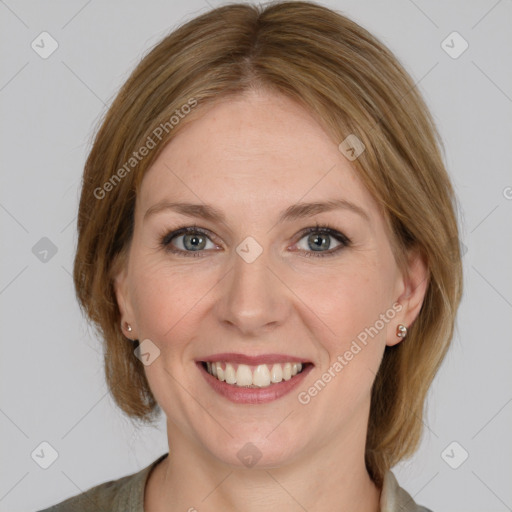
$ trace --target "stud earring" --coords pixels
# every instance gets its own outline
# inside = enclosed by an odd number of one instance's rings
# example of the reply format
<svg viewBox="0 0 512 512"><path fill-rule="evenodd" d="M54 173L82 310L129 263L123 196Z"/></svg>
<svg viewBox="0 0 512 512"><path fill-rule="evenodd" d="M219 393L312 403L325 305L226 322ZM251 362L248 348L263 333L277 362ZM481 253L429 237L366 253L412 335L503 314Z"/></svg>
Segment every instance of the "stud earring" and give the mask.
<svg viewBox="0 0 512 512"><path fill-rule="evenodd" d="M131 332L132 330L132 328L130 324L126 322L125 323L125 327L128 332Z"/></svg>
<svg viewBox="0 0 512 512"><path fill-rule="evenodd" d="M404 338L407 334L407 328L405 325L401 324L400 323L397 327L397 331L396 333L397 337L402 338Z"/></svg>

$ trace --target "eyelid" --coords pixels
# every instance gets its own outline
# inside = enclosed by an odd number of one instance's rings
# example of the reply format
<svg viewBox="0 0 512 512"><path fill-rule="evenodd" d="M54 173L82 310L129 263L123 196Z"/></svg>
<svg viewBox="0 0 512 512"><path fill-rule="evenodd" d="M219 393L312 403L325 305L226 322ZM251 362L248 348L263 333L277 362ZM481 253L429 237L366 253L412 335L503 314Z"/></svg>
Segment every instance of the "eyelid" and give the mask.
<svg viewBox="0 0 512 512"><path fill-rule="evenodd" d="M315 226L306 228L300 232L294 245L296 244L306 236L311 233L319 233L330 236L338 241L339 245L333 249L331 249L324 251L308 251L301 249L297 249L296 252L300 252L306 257L320 258L334 256L338 255L344 249L351 246L352 244L351 240L342 232L325 224L320 224L316 223Z"/></svg>
<svg viewBox="0 0 512 512"><path fill-rule="evenodd" d="M294 252L299 252L309 257L327 257L334 255L352 244L351 240L342 232L325 224L321 224L315 223L315 225L304 229L299 232L293 245L294 247L301 239L311 233L320 233L331 236L339 242L338 247L324 251L309 251L302 249L298 249ZM217 245L222 245L215 241L216 237L210 230L195 225L181 227L173 230L167 231L160 238L160 245L166 250L171 253L185 256L200 257L213 250L186 251L177 248L171 249L171 241L189 233L200 233L209 238L211 242Z"/></svg>
<svg viewBox="0 0 512 512"><path fill-rule="evenodd" d="M163 237L160 237L162 244L166 245L170 244L171 240L180 236L190 233L195 233L197 232L209 237L210 238L216 238L211 231L200 227L196 225L187 226L175 229L175 230L166 231Z"/></svg>
<svg viewBox="0 0 512 512"><path fill-rule="evenodd" d="M213 245L220 246L215 241L216 236L208 230L200 227L194 224L193 226L185 226L173 230L167 231L163 235L159 237L160 242L159 246L163 248L166 252L179 256L188 257L205 257L210 252L215 251L218 249L205 249L197 251L187 251L173 246L172 241L182 236L192 233L199 233L207 237Z"/></svg>
<svg viewBox="0 0 512 512"><path fill-rule="evenodd" d="M317 224L314 226L306 228L300 232L298 240L302 239L306 235L315 232L317 232L329 235L341 242L347 245L351 244L351 240L343 233L337 229L333 228L326 224Z"/></svg>

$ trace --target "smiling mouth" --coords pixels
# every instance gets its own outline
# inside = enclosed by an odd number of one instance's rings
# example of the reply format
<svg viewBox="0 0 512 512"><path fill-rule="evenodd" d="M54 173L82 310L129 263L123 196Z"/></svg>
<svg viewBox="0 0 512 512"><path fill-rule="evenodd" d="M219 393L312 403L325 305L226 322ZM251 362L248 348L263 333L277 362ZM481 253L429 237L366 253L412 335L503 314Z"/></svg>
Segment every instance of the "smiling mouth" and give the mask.
<svg viewBox="0 0 512 512"><path fill-rule="evenodd" d="M268 364L262 364L254 366L250 365L233 363L223 361L215 362L206 362L202 361L201 364L205 371L218 380L237 387L254 388L264 388L290 380L304 371L307 367L313 364L308 362L300 363L291 362Z"/></svg>

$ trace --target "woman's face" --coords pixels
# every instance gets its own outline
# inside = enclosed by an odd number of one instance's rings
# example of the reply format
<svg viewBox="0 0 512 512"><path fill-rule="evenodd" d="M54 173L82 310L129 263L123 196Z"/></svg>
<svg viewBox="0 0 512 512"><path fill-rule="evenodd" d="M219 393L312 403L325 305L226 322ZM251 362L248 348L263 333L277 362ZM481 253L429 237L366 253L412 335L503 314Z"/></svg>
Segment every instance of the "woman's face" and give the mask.
<svg viewBox="0 0 512 512"><path fill-rule="evenodd" d="M371 388L386 345L397 344L396 328L399 323L410 324L418 312L424 287L411 287L396 267L384 218L349 161L308 113L286 97L267 93L251 93L216 105L187 126L169 143L144 177L136 205L134 233L126 266L116 279L116 292L123 319L133 327L129 336L140 340L147 359L144 367L153 394L168 418L168 428L189 441L207 457L240 466L254 454L260 467L280 465L335 445L364 451ZM201 362L218 360L224 379L254 379L253 389L223 382L208 373ZM305 362L304 371L290 378L287 362ZM335 208L307 207L303 204L339 202ZM201 232L171 234L180 228L196 226ZM177 210L170 203L187 203L198 206ZM422 283L422 266L415 264L417 283ZM222 219L201 215L215 211ZM314 228L318 223L331 231Z"/></svg>

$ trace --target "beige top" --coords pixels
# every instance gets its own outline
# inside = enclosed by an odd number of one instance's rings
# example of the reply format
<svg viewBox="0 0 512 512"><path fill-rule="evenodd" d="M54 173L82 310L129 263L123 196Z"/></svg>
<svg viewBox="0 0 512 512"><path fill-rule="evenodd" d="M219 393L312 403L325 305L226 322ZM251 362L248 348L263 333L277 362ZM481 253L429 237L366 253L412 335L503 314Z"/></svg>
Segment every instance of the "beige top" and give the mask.
<svg viewBox="0 0 512 512"><path fill-rule="evenodd" d="M121 478L103 483L91 488L83 493L70 498L49 508L39 511L42 512L144 512L144 496L145 484L152 469L169 454L165 454L138 472ZM384 479L380 502L380 512L432 512L430 509L417 505L408 493L400 487L393 473L389 471L384 475Z"/></svg>

